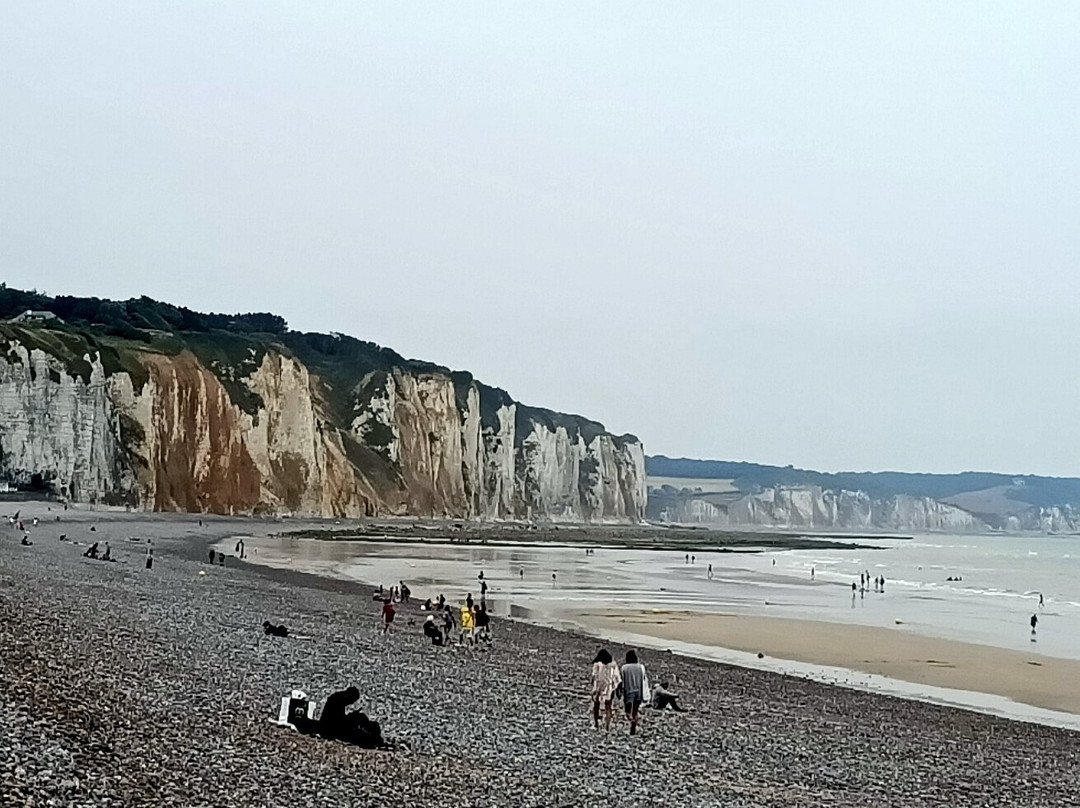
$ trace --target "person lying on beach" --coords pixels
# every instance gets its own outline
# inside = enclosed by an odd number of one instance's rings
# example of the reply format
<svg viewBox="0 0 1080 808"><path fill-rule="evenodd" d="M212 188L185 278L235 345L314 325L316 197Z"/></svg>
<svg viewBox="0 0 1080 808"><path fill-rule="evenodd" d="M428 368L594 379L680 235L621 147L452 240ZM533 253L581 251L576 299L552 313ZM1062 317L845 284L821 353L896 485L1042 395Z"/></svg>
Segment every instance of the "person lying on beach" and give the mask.
<svg viewBox="0 0 1080 808"><path fill-rule="evenodd" d="M645 668L638 660L637 654L633 649L626 652L626 662L620 670L622 680L624 705L627 719L630 723L630 735L636 734L637 726L640 721L640 708L644 701L647 684Z"/></svg>
<svg viewBox="0 0 1080 808"><path fill-rule="evenodd" d="M384 745L379 724L369 719L363 712L357 711L347 712L347 708L359 700L359 691L354 685L344 690L333 693L327 700L320 717L317 730L318 734L325 739L338 740L366 748L376 748Z"/></svg>
<svg viewBox="0 0 1080 808"><path fill-rule="evenodd" d="M279 637L288 637L288 628L284 625L276 625L267 620L263 622L264 635Z"/></svg>
<svg viewBox="0 0 1080 808"><path fill-rule="evenodd" d="M668 688L668 682L662 682L653 689L650 705L652 709L663 710L670 706L673 711L681 712L687 711L677 704L678 694L671 692Z"/></svg>
<svg viewBox="0 0 1080 808"><path fill-rule="evenodd" d="M443 631L435 624L433 615L429 615L426 619L423 628L423 632L425 636L431 639L431 645L442 647L444 644Z"/></svg>
<svg viewBox="0 0 1080 808"><path fill-rule="evenodd" d="M605 730L610 730L613 715L612 704L617 690L622 681L619 666L614 662L610 653L605 649L600 649L593 661L592 672L592 691L594 728L599 730L600 722L600 711L602 705L605 713Z"/></svg>

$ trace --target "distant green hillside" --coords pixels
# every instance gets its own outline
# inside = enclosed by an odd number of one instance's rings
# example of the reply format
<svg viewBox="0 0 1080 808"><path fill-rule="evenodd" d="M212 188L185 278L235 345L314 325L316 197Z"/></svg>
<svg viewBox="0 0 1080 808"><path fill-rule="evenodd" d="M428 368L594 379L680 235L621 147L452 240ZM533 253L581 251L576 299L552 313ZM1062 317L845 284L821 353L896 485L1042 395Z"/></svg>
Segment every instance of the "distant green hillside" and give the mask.
<svg viewBox="0 0 1080 808"><path fill-rule="evenodd" d="M1011 475L982 472L966 472L955 474L930 474L895 472L853 472L827 473L810 470L742 462L672 458L660 455L646 457L646 469L649 476L709 479L731 479L738 490L746 491L777 486L814 485L827 489L862 490L875 499L901 494L942 500L960 494L1004 486L1009 488L1009 499L1040 506L1080 504L1080 478L1059 478L1028 475Z"/></svg>

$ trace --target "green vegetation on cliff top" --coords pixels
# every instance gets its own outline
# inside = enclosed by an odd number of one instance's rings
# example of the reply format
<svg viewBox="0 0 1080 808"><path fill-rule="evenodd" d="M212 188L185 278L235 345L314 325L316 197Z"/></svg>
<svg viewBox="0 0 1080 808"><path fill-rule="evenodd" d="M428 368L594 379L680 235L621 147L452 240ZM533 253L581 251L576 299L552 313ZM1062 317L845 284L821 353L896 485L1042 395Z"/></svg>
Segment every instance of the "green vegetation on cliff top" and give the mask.
<svg viewBox="0 0 1080 808"><path fill-rule="evenodd" d="M390 371L399 369L418 374L428 373L448 376L453 382L459 411L463 411L469 385L475 381L471 374L422 361L406 359L391 349L344 335L292 332L282 317L269 313L207 314L142 297L119 302L91 297L51 296L35 291L16 290L0 283L0 355L7 355L13 340L58 357L71 376L88 380L91 369L86 357L98 354L107 373L128 372L139 390L149 376L138 355L146 350L173 356L187 349L218 377L236 405L251 415L264 404L245 382L270 350L298 358L320 381L321 398L333 425L347 428L373 397L382 392ZM552 429L563 426L571 436L580 434L587 442L606 432L602 424L582 417L517 405L517 429L520 440L538 422ZM481 394L481 424L486 429L498 429L498 409L515 402L505 391L476 382ZM64 323L12 323L7 321L28 311L52 312ZM365 439L375 452L388 443L390 436L373 425ZM618 446L637 440L633 435L614 437Z"/></svg>

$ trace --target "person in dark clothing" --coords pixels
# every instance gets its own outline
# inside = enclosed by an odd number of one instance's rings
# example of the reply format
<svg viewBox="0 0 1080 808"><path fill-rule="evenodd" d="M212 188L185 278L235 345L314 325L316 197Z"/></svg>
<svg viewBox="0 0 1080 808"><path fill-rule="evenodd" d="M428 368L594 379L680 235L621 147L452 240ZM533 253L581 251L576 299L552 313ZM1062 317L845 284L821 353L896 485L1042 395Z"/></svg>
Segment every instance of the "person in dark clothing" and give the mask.
<svg viewBox="0 0 1080 808"><path fill-rule="evenodd" d="M1036 634L1036 627L1038 622L1038 618L1037 614L1032 614L1030 619L1031 631L1032 635Z"/></svg>
<svg viewBox="0 0 1080 808"><path fill-rule="evenodd" d="M209 552L209 562L211 565L215 563L216 557L216 551L212 549Z"/></svg>
<svg viewBox="0 0 1080 808"><path fill-rule="evenodd" d="M379 724L371 720L360 710L347 712L347 708L359 700L359 691L354 685L344 690L333 693L328 699L322 711L318 724L318 733L322 738L338 740L366 748L376 748L384 745Z"/></svg>
<svg viewBox="0 0 1080 808"><path fill-rule="evenodd" d="M466 605L469 610L473 609L474 602L472 594L468 593L466 600Z"/></svg>
<svg viewBox="0 0 1080 808"><path fill-rule="evenodd" d="M104 554L102 555L101 560L106 561L112 561L111 554L111 548L110 544L106 540Z"/></svg>
<svg viewBox="0 0 1080 808"><path fill-rule="evenodd" d="M442 647L444 643L443 631L435 624L433 615L429 615L426 619L423 628L423 632L425 636L431 639L432 645Z"/></svg>
<svg viewBox="0 0 1080 808"><path fill-rule="evenodd" d="M21 540L20 544L23 546L32 546L33 543L31 542L26 534L24 534Z"/></svg>
<svg viewBox="0 0 1080 808"><path fill-rule="evenodd" d="M490 616L485 605L481 604L475 615L475 622L478 640L489 642L491 641L490 622Z"/></svg>
<svg viewBox="0 0 1080 808"><path fill-rule="evenodd" d="M83 555L88 558L94 559L98 559L98 550L99 544L98 542L94 542Z"/></svg>
<svg viewBox="0 0 1080 808"><path fill-rule="evenodd" d="M441 611L445 609L446 603L444 595L440 594L438 598L438 611Z"/></svg>
<svg viewBox="0 0 1080 808"><path fill-rule="evenodd" d="M264 630L264 634L269 636L284 637L288 637L288 628L284 625L277 625L273 624L269 621L264 621L263 626Z"/></svg>

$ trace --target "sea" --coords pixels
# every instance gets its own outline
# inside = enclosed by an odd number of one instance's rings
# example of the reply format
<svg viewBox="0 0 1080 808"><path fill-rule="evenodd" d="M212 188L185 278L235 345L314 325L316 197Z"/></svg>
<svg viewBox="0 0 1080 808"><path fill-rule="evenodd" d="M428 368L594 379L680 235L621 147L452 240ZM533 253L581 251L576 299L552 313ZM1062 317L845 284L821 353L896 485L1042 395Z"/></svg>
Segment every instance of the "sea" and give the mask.
<svg viewBox="0 0 1080 808"><path fill-rule="evenodd" d="M683 552L596 547L543 545L422 544L415 542L328 541L282 537L258 542L259 563L293 567L330 576L391 585L405 579L416 593L442 593L454 603L471 593L479 599L481 572L489 587L488 600L494 613L554 617L597 608L668 609L806 619L891 628L899 625L917 634L1080 660L1080 536L928 535L900 538L838 540L852 549L764 550L757 552L698 552L690 559ZM884 577L884 589L861 585L860 574L868 581ZM1030 616L1038 617L1037 634L1031 635Z"/></svg>
<svg viewBox="0 0 1080 808"><path fill-rule="evenodd" d="M422 598L444 594L450 603L462 603L469 593L479 600L482 580L488 584L487 603L494 615L512 616L555 627L590 631L586 613L622 610L679 610L811 620L897 629L921 635L1080 661L1080 536L927 534L903 538L829 538L847 547L792 550L761 548L756 552L703 551L690 556L683 552L542 544L429 544L416 541L344 541L278 537L248 541L249 561L389 587L403 580ZM842 669L765 658L729 649L652 640L636 635L604 631L609 638L832 683L971 708L1015 718L1080 729L1080 716L1044 710L986 694L935 688ZM1037 617L1037 631L1031 632L1031 616ZM884 587L875 587L873 580L884 578ZM233 550L227 541L218 549Z"/></svg>

